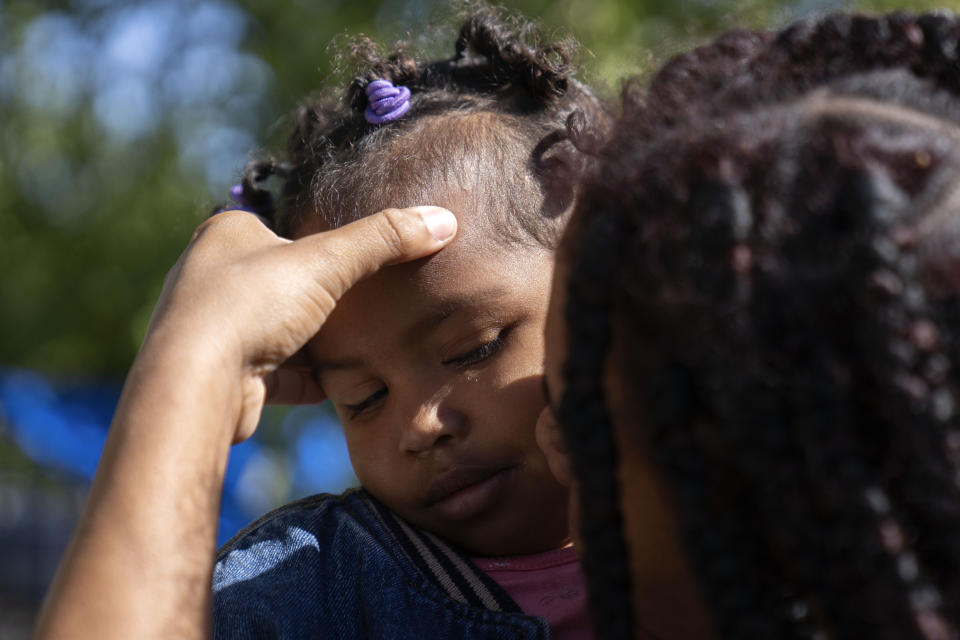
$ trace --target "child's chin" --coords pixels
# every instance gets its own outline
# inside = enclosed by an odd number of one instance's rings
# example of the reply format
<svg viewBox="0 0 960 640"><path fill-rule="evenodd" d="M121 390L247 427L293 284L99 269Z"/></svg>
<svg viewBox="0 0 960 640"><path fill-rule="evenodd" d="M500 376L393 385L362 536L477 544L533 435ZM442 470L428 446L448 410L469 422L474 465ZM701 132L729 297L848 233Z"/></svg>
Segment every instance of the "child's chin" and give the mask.
<svg viewBox="0 0 960 640"><path fill-rule="evenodd" d="M504 469L481 481L454 492L429 507L439 517L450 522L463 523L475 519L492 510L503 501L513 469Z"/></svg>

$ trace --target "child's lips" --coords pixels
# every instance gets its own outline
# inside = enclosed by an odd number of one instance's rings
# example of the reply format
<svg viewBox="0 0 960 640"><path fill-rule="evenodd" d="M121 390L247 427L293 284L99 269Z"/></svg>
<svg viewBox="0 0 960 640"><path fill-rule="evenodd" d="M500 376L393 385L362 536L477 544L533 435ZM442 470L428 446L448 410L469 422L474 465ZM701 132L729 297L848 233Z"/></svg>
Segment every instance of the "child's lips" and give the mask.
<svg viewBox="0 0 960 640"><path fill-rule="evenodd" d="M454 467L438 475L429 485L426 494L426 503L428 507L453 520L465 520L477 515L499 500L508 481L512 466L488 466L466 465Z"/></svg>

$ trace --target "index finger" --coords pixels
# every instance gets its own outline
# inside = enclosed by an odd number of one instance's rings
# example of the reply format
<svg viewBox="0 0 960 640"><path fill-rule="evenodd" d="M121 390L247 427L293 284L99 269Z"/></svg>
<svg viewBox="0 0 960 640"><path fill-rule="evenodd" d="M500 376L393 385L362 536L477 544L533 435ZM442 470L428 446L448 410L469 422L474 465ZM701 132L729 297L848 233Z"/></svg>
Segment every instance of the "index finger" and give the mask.
<svg viewBox="0 0 960 640"><path fill-rule="evenodd" d="M266 392L266 403L277 405L318 404L326 399L326 395L316 380L314 374L314 368L306 349L302 348L277 368L266 375L264 380Z"/></svg>

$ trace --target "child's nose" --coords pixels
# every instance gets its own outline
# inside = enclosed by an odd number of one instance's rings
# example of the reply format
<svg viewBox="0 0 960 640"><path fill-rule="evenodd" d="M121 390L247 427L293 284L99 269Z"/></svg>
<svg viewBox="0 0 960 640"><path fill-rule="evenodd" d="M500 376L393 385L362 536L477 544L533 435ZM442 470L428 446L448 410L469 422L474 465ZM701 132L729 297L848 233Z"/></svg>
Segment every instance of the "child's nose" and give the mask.
<svg viewBox="0 0 960 640"><path fill-rule="evenodd" d="M412 411L410 417L402 431L399 444L402 453L424 453L464 435L466 431L467 423L466 416L460 411L453 407L446 391L440 391L427 401L419 404Z"/></svg>

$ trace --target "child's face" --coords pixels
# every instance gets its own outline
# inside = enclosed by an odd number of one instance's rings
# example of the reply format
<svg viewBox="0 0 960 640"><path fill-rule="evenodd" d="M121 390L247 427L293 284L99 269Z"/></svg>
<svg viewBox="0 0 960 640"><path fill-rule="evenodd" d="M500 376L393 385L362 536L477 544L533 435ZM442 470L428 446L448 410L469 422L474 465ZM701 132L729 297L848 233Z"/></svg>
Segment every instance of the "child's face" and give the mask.
<svg viewBox="0 0 960 640"><path fill-rule="evenodd" d="M552 270L552 253L539 247L503 248L487 238L470 213L452 207L460 222L457 240L435 257L386 269L351 289L340 301L319 335L309 345L320 383L340 415L355 472L364 487L404 519L482 555L506 555L539 552L560 546L567 540L567 491L553 479L534 434L536 420L545 403L542 393L543 334Z"/></svg>

